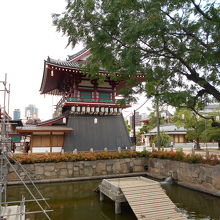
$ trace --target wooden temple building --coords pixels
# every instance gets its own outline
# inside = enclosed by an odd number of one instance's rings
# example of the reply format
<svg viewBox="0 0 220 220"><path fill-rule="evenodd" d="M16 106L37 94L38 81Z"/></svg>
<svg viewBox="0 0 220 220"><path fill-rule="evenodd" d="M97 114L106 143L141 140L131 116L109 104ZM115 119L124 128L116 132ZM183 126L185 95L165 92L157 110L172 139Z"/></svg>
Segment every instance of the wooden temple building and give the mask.
<svg viewBox="0 0 220 220"><path fill-rule="evenodd" d="M132 145L122 114L122 109L128 107L129 105L122 106L118 104L118 90L123 86L122 82L112 80L107 72L103 71L98 72L104 76L104 83L99 83L98 79L91 79L83 72L82 65L87 59L91 55L89 50L85 48L79 52L69 57L64 61L49 58L44 63L44 69L42 82L40 90L41 94L48 94L62 97L58 103L57 103L55 111L55 116L53 119L39 123L37 127L39 130L33 132L40 132L40 128L57 126L69 129L67 130L63 130L63 143L55 147L60 147L64 149L65 152L70 152L76 149L79 151L89 151L92 147L94 151L102 151L106 148L113 151L119 147L124 148L130 148ZM52 135L54 131L47 131ZM35 147L39 146L35 142ZM54 138L50 137L49 140Z"/></svg>
<svg viewBox="0 0 220 220"><path fill-rule="evenodd" d="M27 138L28 137L30 138L30 142L28 142L24 143L24 152L28 153L29 149L32 153L37 153L48 152L52 153L61 152L62 148L63 148L64 142L65 133L71 132L73 129L65 127L66 126L41 126L43 127L35 126L26 126L22 127L17 127L17 132L22 136ZM26 147L25 144L29 144Z"/></svg>

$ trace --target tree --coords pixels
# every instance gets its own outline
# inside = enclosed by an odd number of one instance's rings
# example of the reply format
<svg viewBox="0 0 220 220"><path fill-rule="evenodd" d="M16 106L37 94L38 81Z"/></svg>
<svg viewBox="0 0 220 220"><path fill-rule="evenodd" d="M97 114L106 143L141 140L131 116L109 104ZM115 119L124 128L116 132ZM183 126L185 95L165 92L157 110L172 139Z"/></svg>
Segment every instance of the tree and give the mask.
<svg viewBox="0 0 220 220"><path fill-rule="evenodd" d="M178 126L183 126L187 131L187 136L186 134L187 139L191 141L195 141L196 147L196 149L200 149L200 141L203 140L204 140L204 132L206 128L206 124L205 119L201 118L194 114L193 113L193 112L187 109L179 109L175 114L174 121L177 127Z"/></svg>
<svg viewBox="0 0 220 220"><path fill-rule="evenodd" d="M145 134L149 132L149 131L157 126L157 119L156 115L154 111L152 111L149 115L149 119L147 123L143 123L145 124L140 128L140 134ZM160 115L160 125L162 125L166 123L166 119L162 117L161 116L161 115L164 111L164 109L160 109L159 113Z"/></svg>
<svg viewBox="0 0 220 220"><path fill-rule="evenodd" d="M125 122L129 135L131 131L132 130L131 126L128 122L128 120L125 121Z"/></svg>
<svg viewBox="0 0 220 220"><path fill-rule="evenodd" d="M171 136L167 135L165 132L161 132L160 137L161 146L168 147L170 146L172 140ZM157 144L158 140L158 139L157 135L156 135L153 140L153 141L157 147L158 143Z"/></svg>
<svg viewBox="0 0 220 220"><path fill-rule="evenodd" d="M151 112L149 116L150 120L149 118L148 129L149 130L150 130L156 127L157 125L157 118L155 114L155 112ZM160 125L162 125L166 123L166 120L162 117L160 117ZM158 112L160 113L161 116L161 112L163 111Z"/></svg>
<svg viewBox="0 0 220 220"><path fill-rule="evenodd" d="M218 127L212 127L212 124L208 123L210 122L205 122L206 124L206 129L202 134L202 138L203 136L202 140L206 142L209 141L217 141L218 143L218 147L220 150L220 128ZM220 111L219 107L217 110L216 108L216 111L212 113L212 117L215 117L217 122L215 123L219 123L220 119L220 114L219 109Z"/></svg>
<svg viewBox="0 0 220 220"><path fill-rule="evenodd" d="M149 129L149 125L145 123L144 124L140 129L140 133L139 131L140 134L144 134L148 133Z"/></svg>
<svg viewBox="0 0 220 220"><path fill-rule="evenodd" d="M73 0L68 2L65 12L62 14L54 14L53 19L58 31L62 31L68 38L68 43L74 45L79 42L83 42L91 50L92 54L90 61L89 69L93 74L98 72L98 68L101 66L111 73L111 78L115 77L114 73L121 72L120 79L126 79L127 84L127 88L121 91L128 99L132 100L133 94L144 90L149 98L158 94L162 100L171 105L179 107L187 107L198 113L197 108L201 108L205 104L212 99L220 101L220 84L219 77L220 55L220 19L219 6L215 0L201 0L197 2L196 0L135 0L131 1L127 0ZM143 75L137 80L136 74ZM137 85L139 90L132 88Z"/></svg>
<svg viewBox="0 0 220 220"><path fill-rule="evenodd" d="M209 141L213 141L213 140L218 142L218 147L220 150L220 128L216 128L210 127L208 129L203 132L204 137L206 137L206 140Z"/></svg>

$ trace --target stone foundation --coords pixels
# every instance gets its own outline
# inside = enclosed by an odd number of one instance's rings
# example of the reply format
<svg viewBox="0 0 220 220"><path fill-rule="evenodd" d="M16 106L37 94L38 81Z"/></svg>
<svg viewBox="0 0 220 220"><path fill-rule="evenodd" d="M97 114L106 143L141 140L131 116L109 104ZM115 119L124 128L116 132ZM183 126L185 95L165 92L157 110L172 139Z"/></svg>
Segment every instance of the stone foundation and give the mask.
<svg viewBox="0 0 220 220"><path fill-rule="evenodd" d="M220 196L220 165L213 166L205 164L192 164L183 162L168 160L154 158L150 158L148 162L148 171L150 175L156 177L161 178L165 178L171 175L176 180L178 184L185 186L189 188L201 191L218 196Z"/></svg>
<svg viewBox="0 0 220 220"><path fill-rule="evenodd" d="M212 166L205 164L192 164L176 161L153 158L128 158L124 159L103 160L91 161L68 162L50 163L39 163L22 165L29 172L32 179L39 182L46 182L69 181L86 179L105 178L136 175L142 175L144 174L161 179L165 178L171 175L176 180L178 184L185 186L189 188L205 192L216 196L220 196L220 165ZM12 183L20 180L10 167L9 171L8 180ZM23 180L28 180L26 173L19 167L15 165L17 171ZM144 170L148 165L148 171Z"/></svg>

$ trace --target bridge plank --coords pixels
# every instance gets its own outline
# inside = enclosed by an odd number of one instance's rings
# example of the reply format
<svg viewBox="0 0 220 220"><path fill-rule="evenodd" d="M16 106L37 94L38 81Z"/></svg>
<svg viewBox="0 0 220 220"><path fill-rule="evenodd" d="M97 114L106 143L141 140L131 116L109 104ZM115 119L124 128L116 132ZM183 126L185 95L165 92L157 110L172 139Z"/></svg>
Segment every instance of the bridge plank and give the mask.
<svg viewBox="0 0 220 220"><path fill-rule="evenodd" d="M132 209L137 218L137 219L144 220L184 220L186 219L181 213L177 212L176 207L170 199L166 194L166 193L158 182L141 177L140 178L136 177L137 178L120 178L111 180L111 179L107 180L110 184L114 184L115 186L119 187L124 196Z"/></svg>

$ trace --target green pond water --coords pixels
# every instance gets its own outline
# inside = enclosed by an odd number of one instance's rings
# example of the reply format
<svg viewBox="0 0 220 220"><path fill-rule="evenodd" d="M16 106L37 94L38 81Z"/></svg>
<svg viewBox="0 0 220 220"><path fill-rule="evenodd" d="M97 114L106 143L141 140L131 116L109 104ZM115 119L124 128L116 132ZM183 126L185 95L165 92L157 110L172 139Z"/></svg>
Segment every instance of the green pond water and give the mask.
<svg viewBox="0 0 220 220"><path fill-rule="evenodd" d="M81 182L43 184L37 185L41 192L46 198L50 198L49 203L54 211L49 214L52 220L58 220L129 220L136 220L135 216L129 206L124 203L122 207L122 214L118 215L114 215L114 202L106 198L104 202L99 202L99 195L94 191L101 181L83 181ZM219 198L195 191L184 188L174 184L170 185L161 185L166 190L167 194L180 210L188 219L195 220L207 220L211 219L220 220L220 198ZM7 192L8 196L8 200L20 200L23 193L26 199L31 199L23 186L9 186ZM29 215L25 218L28 220L43 220L47 218L40 214L36 214L31 216ZM27 210L40 210L33 204L29 203L27 206Z"/></svg>

